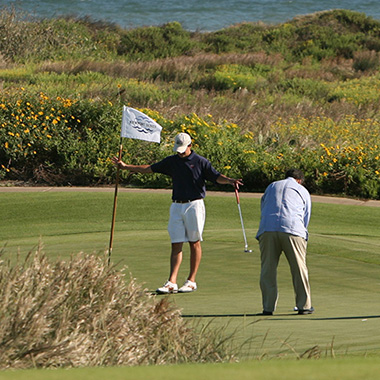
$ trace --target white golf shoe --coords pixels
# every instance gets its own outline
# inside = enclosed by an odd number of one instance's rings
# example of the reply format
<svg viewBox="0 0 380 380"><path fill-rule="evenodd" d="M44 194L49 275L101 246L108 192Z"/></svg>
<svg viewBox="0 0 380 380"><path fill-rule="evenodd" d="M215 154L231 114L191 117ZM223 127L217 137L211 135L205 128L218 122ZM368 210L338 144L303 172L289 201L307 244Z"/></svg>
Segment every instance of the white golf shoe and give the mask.
<svg viewBox="0 0 380 380"><path fill-rule="evenodd" d="M189 280L187 280L184 284L178 291L178 292L183 293L187 293L195 291L197 289L197 285L196 282L193 282Z"/></svg>
<svg viewBox="0 0 380 380"><path fill-rule="evenodd" d="M156 290L157 293L164 294L177 293L178 291L178 285L173 283L169 281L167 281L164 285Z"/></svg>

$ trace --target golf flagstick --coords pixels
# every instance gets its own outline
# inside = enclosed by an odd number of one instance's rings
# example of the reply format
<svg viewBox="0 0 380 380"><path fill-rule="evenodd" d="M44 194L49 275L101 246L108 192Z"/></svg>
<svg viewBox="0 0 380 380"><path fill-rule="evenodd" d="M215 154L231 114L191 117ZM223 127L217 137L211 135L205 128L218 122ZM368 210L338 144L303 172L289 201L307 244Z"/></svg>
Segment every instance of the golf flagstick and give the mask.
<svg viewBox="0 0 380 380"><path fill-rule="evenodd" d="M115 183L114 200L112 218L109 247L108 254L108 264L110 264L111 257L113 245L114 231L116 215L117 201L118 189L120 170L118 166L117 168L116 179ZM120 138L120 144L118 157L119 161L121 160L122 152L122 138Z"/></svg>
<svg viewBox="0 0 380 380"><path fill-rule="evenodd" d="M240 200L238 190L238 185L235 184L234 187L236 199L238 207L241 224L242 228L245 245L244 252L252 252L252 250L248 249L248 245L247 241L246 236L244 225L242 215L240 204Z"/></svg>
<svg viewBox="0 0 380 380"><path fill-rule="evenodd" d="M119 162L121 161L122 151L122 138L127 138L160 143L162 127L154 120L142 112L130 107L123 106L120 140L120 144L118 158ZM115 187L113 211L111 229L108 256L108 264L110 264L113 244L114 230L116 214L117 199L119 180L119 173L120 169L117 165L117 170Z"/></svg>

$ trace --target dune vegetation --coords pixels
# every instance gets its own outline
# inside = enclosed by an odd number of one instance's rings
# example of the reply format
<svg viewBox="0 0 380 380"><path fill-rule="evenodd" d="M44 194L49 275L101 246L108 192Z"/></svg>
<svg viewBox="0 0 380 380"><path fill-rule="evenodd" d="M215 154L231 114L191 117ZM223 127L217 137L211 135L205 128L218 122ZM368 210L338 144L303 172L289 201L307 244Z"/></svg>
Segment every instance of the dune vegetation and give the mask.
<svg viewBox="0 0 380 380"><path fill-rule="evenodd" d="M164 130L161 145L130 141L124 141L124 158L133 163L150 163L170 153L171 139L176 132L186 131L192 135L196 149L207 156L221 172L244 178L246 191L260 191L271 181L280 178L287 167L298 165L305 171L310 192L322 194L326 193L368 198L380 198L379 150L377 139L380 127L379 112L380 22L360 13L346 10L333 10L296 18L286 23L275 25L244 23L214 32L205 33L185 31L179 23L125 30L115 25L89 19L62 18L38 20L7 6L0 11L0 178L4 180L57 185L85 185L108 184L115 180L110 158L118 149L122 104L142 110L162 124ZM166 179L161 177L125 176L124 184L160 187L167 186Z"/></svg>

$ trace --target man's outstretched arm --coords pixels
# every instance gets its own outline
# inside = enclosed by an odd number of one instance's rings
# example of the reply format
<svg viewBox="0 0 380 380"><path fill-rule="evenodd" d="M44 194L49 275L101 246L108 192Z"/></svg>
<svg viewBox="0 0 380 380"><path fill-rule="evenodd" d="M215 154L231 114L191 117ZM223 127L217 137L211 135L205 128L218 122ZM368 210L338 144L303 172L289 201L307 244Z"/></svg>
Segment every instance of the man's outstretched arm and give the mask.
<svg viewBox="0 0 380 380"><path fill-rule="evenodd" d="M132 172L141 173L153 173L153 172L150 165L132 165L126 164L121 160L118 159L116 156L112 158L112 161L115 166L122 170L127 170Z"/></svg>

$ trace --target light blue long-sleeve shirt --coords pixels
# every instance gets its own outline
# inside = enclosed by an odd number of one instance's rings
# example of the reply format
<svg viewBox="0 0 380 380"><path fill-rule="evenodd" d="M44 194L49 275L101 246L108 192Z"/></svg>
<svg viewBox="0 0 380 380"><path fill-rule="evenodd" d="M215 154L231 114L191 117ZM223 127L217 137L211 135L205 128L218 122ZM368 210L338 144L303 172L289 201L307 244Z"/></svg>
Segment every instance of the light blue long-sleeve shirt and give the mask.
<svg viewBox="0 0 380 380"><path fill-rule="evenodd" d="M257 240L263 232L276 231L283 232L302 237L307 240L308 238L308 226L311 214L311 198L309 193L305 187L301 185L292 177L289 177L284 180L276 181L269 185L261 199L261 217L259 229L256 236Z"/></svg>

